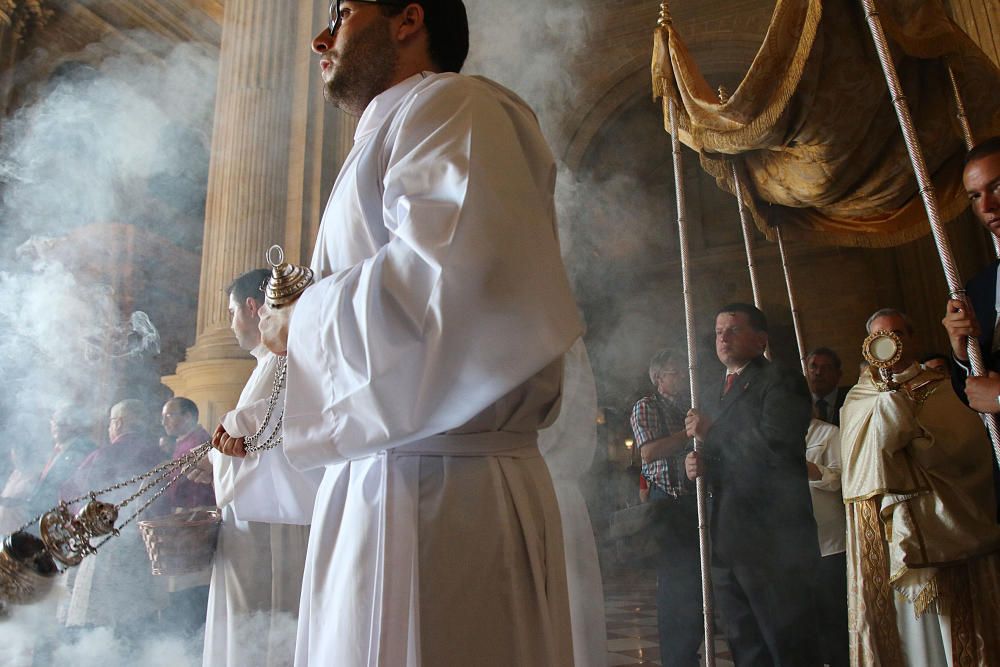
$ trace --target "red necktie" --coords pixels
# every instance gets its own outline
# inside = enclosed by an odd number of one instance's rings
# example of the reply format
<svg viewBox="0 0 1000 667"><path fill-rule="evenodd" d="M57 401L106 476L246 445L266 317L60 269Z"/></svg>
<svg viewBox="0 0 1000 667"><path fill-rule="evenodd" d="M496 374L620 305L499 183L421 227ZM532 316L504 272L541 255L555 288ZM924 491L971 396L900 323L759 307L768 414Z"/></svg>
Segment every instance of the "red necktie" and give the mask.
<svg viewBox="0 0 1000 667"><path fill-rule="evenodd" d="M727 374L726 379L725 386L723 391L723 395L728 394L734 383L739 374L736 373Z"/></svg>

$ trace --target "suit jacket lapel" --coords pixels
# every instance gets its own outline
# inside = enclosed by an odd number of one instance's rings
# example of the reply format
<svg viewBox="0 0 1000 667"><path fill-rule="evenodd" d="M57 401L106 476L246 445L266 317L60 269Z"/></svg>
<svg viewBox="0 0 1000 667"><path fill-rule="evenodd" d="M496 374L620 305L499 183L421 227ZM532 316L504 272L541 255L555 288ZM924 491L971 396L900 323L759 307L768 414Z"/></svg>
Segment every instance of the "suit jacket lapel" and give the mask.
<svg viewBox="0 0 1000 667"><path fill-rule="evenodd" d="M968 296L972 304L977 319L980 325L981 333L979 339L981 347L987 355L991 352L995 328L997 295L996 290L997 274L1000 263L995 263L987 274L988 280L984 282L973 281L977 284L970 284L970 290Z"/></svg>
<svg viewBox="0 0 1000 667"><path fill-rule="evenodd" d="M716 421L721 418L734 405L750 390L754 383L759 372L759 367L760 361L756 359L746 366L735 381L729 392L719 398L720 409L715 417ZM724 384L720 386L720 395L721 393L721 388Z"/></svg>

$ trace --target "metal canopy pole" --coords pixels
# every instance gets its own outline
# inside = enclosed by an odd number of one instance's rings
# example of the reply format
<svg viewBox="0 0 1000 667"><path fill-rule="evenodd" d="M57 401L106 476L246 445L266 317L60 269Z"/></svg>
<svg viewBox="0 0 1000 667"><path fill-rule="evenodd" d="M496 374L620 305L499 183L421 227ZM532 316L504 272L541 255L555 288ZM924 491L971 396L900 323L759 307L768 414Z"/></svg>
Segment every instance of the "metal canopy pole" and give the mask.
<svg viewBox="0 0 1000 667"><path fill-rule="evenodd" d="M956 116L959 122L962 132L964 142L967 150L971 150L975 144L967 114L960 92L956 76L952 67L948 64L947 68L950 82L956 107Z"/></svg>
<svg viewBox="0 0 1000 667"><path fill-rule="evenodd" d="M731 174L734 185L741 225L754 304L756 308L763 311L761 295L755 258L753 227L743 198L742 185L738 169L735 160L730 161ZM720 86L718 92L720 103L725 104L729 98L729 94L725 87ZM769 361L771 357L770 346L766 346L764 354Z"/></svg>
<svg viewBox="0 0 1000 667"><path fill-rule="evenodd" d="M667 92L669 122L672 144L672 151L683 291L691 399L694 411L699 408L698 366L697 361L696 334L691 287L689 238L687 224L681 146L679 138L677 112L675 101ZM706 667L715 667L714 612L711 570L711 546L708 523L707 487L704 475L696 478L696 490L699 544L704 623L705 663ZM665 31L671 22L668 4L665 0L661 3L658 27ZM694 447L696 452L701 451L701 442L695 438Z"/></svg>
<svg viewBox="0 0 1000 667"><path fill-rule="evenodd" d="M682 160L677 124L677 110L674 102L672 98L668 102L672 141L673 164L677 206L677 219L679 239L689 367L689 378L692 406L692 410L699 410L699 393L697 367L696 333L692 301L689 250L689 241L687 232L686 207L683 185ZM706 666L715 666L714 615L711 570L711 546L708 525L707 490L704 475L696 478L697 507L704 621L705 655ZM695 438L694 448L696 452L701 450L701 443Z"/></svg>
<svg viewBox="0 0 1000 667"><path fill-rule="evenodd" d="M806 350L800 315L793 288L790 270L781 225L775 227L789 303L791 311L796 339L803 375L807 375Z"/></svg>
<svg viewBox="0 0 1000 667"><path fill-rule="evenodd" d="M968 312L973 312L959 276L951 246L939 214L935 191L908 107L890 51L886 36L873 0L860 0L868 23L916 177L947 282L951 298L964 302ZM974 376L986 376L986 368L980 347L975 337L968 337L968 357ZM984 415L992 442L995 456L1000 463L1000 422L995 414Z"/></svg>

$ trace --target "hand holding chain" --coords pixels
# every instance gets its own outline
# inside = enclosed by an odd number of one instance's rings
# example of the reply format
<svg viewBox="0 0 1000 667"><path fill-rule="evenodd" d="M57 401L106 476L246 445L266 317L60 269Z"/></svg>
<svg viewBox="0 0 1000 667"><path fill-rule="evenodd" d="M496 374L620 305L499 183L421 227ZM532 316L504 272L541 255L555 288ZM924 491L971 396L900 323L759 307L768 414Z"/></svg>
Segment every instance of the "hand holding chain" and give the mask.
<svg viewBox="0 0 1000 667"><path fill-rule="evenodd" d="M157 500L177 479L193 470L212 448L211 442L205 442L181 457L160 464L148 471L101 489L65 501L29 521L0 543L0 617L8 604L23 604L41 599L51 587L53 579L60 571L57 561L65 567L77 566L85 557L92 555ZM273 246L266 254L273 273L266 285L262 285L268 307L279 308L293 303L312 282L313 274L308 268L287 264L280 246ZM279 415L269 437L260 443L280 399L286 376L287 358L279 357L267 410L261 426L257 432L243 440L248 453L262 452L282 445L283 410ZM119 502L111 503L98 499L110 493L136 486L137 490ZM128 518L116 526L121 510L145 496L144 501ZM25 531L38 522L40 539ZM74 516L70 507L85 501L83 506Z"/></svg>

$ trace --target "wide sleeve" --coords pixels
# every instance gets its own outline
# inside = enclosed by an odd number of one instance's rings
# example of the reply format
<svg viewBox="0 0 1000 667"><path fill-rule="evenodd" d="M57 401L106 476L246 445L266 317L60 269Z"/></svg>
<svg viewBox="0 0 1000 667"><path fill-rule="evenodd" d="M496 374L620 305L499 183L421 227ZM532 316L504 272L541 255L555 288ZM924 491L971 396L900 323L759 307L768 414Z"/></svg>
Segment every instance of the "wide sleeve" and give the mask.
<svg viewBox="0 0 1000 667"><path fill-rule="evenodd" d="M654 399L650 397L644 397L634 405L630 418L630 422L635 440L635 446L639 448L657 438L658 434L663 433L658 412L654 403Z"/></svg>
<svg viewBox="0 0 1000 667"><path fill-rule="evenodd" d="M558 417L553 424L539 432L538 446L554 479L576 481L586 473L592 465L597 445L596 419L597 413L597 395L595 381L586 348L582 339L578 339L565 355L562 402Z"/></svg>
<svg viewBox="0 0 1000 667"><path fill-rule="evenodd" d="M249 456L235 469L232 506L238 520L281 524L310 525L317 492L323 476L323 470L301 471L291 465L283 449L277 448Z"/></svg>
<svg viewBox="0 0 1000 667"><path fill-rule="evenodd" d="M879 392L869 379L863 377L861 382L851 390L842 412L841 432L842 484L845 502L862 500L885 494L906 495L918 491L923 482L916 470L906 459L905 449L911 442L926 435L916 420L913 404L903 391Z"/></svg>
<svg viewBox="0 0 1000 667"><path fill-rule="evenodd" d="M812 488L832 492L838 492L841 488L841 464L839 434L839 429L835 426L813 420L807 438L807 446L806 455L808 460L815 464L822 474L821 479L808 482Z"/></svg>
<svg viewBox="0 0 1000 667"><path fill-rule="evenodd" d="M221 423L227 433L233 437L246 437L254 434L268 415L269 402L267 398L260 398L244 406L239 407L224 415ZM278 405L273 412L280 412L280 405ZM277 419L276 413L272 419Z"/></svg>
<svg viewBox="0 0 1000 667"><path fill-rule="evenodd" d="M326 277L305 291L297 304L290 324L288 382L285 427L286 449L292 463L303 469L363 456L456 428L557 359L582 331L559 251L553 206L554 164L533 117L513 101L500 99L487 85L461 77L447 77L424 89L397 114L398 132L385 150L382 213L391 240L368 259Z"/></svg>
<svg viewBox="0 0 1000 667"><path fill-rule="evenodd" d="M309 525L317 491L322 476L318 471L302 472L290 464L282 448L250 454L244 458L229 458L222 460L223 455L213 451L213 465L219 467L215 478L217 503L231 505L238 520L301 525ZM284 391L279 391L273 406L270 406L277 359L274 355L267 355L251 376L236 408L223 416L221 422L227 433L235 437L245 437L257 432L266 419L269 424L260 437L260 443L266 442L279 425L279 417L285 402Z"/></svg>

